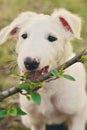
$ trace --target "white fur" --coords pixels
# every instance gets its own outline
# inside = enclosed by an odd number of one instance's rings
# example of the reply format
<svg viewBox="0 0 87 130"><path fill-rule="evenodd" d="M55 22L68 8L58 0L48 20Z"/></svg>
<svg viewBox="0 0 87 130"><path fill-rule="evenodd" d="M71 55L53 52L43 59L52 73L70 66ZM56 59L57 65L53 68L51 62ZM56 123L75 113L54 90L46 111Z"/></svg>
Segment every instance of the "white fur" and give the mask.
<svg viewBox="0 0 87 130"><path fill-rule="evenodd" d="M71 38L80 38L81 22L80 18L64 9L59 9L61 10L56 10L51 16L42 14L38 14L30 12L27 12L23 13L14 20L10 25L0 31L0 44L1 44L7 40L8 36L14 36L18 38L17 48L16 48L18 55L18 65L22 74L27 71L26 70L24 64L24 60L26 57L37 58L39 59L40 63L39 69L43 68L44 66L49 65L49 70L51 70L63 63L69 59L74 56L70 42ZM46 83L44 87L37 91L41 94L42 100L40 106L35 105L32 101L28 101L25 96L21 95L20 96L20 107L28 113L26 116L22 116L22 121L24 125L28 128L31 128L31 130L45 130L45 125L48 124L59 124L64 122L67 124L68 130L85 130L85 126L87 117L87 98L85 89L86 83L86 75L85 70L83 64L79 63L76 63L70 67L65 70L65 74L69 74L75 77L76 81L70 81L66 79L62 78L57 79L57 80ZM60 17L64 18L67 21L70 26L72 30L72 32L66 29L61 22L59 18ZM53 42L49 42L46 38L50 35L57 37L57 41ZM27 39L24 39L20 36L25 33L29 34ZM15 33L11 32L16 28L17 28Z"/></svg>

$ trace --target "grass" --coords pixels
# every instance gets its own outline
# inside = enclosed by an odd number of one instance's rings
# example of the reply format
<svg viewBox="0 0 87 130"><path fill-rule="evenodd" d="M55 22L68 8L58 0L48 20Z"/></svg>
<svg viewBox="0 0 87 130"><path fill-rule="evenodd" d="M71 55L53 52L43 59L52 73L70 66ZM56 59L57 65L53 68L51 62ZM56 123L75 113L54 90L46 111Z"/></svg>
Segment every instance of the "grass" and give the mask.
<svg viewBox="0 0 87 130"><path fill-rule="evenodd" d="M58 0L36 0L38 1L32 0L0 0L0 29L4 27L10 23L19 13L26 11L34 11L40 13L45 13L50 14L53 10L55 8L59 8L61 7L66 8L71 11L81 16L83 21L82 24L82 31L81 36L82 34L82 41L76 40L73 41L74 51L77 53L81 51L81 50L87 46L87 0L62 0L64 1ZM15 60L15 55L13 54L13 50L15 50L15 40L11 39L12 40L8 40L5 45L0 46L0 68L7 65L5 64L9 62L7 61ZM9 67L8 65L7 67L7 71L0 73L0 90L5 89L12 86L17 85L16 79L10 76L13 72L10 72ZM12 128L9 130L13 130L16 128L12 129ZM24 128L23 130L25 130Z"/></svg>

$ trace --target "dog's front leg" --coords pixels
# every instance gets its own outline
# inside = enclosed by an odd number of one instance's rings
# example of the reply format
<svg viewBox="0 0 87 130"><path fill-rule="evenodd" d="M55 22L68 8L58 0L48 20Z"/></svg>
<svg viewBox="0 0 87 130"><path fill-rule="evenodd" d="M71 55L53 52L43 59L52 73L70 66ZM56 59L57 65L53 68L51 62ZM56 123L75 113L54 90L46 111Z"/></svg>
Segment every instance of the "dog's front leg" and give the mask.
<svg viewBox="0 0 87 130"><path fill-rule="evenodd" d="M31 119L29 115L26 115L21 117L22 122L26 128L28 128L29 130L47 130L45 129L46 128L46 126L44 122L40 122L40 121L38 122L37 120L39 119L36 119L35 118L32 120L32 118ZM35 122L36 121L36 122Z"/></svg>
<svg viewBox="0 0 87 130"><path fill-rule="evenodd" d="M85 128L86 120L82 117L76 117L72 118L68 126L68 130L85 130Z"/></svg>
<svg viewBox="0 0 87 130"><path fill-rule="evenodd" d="M37 125L33 125L31 128L31 130L46 130L46 128L45 124L39 124Z"/></svg>

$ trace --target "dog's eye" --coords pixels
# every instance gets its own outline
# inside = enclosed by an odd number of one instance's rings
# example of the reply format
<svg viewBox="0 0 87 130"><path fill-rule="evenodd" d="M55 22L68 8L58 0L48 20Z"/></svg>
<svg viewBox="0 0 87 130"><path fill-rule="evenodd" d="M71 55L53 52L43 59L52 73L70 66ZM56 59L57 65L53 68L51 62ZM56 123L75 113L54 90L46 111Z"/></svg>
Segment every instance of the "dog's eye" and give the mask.
<svg viewBox="0 0 87 130"><path fill-rule="evenodd" d="M27 37L27 33L23 34L20 36L24 39L28 38Z"/></svg>
<svg viewBox="0 0 87 130"><path fill-rule="evenodd" d="M52 42L56 41L58 39L56 37L49 35L48 38L49 41Z"/></svg>

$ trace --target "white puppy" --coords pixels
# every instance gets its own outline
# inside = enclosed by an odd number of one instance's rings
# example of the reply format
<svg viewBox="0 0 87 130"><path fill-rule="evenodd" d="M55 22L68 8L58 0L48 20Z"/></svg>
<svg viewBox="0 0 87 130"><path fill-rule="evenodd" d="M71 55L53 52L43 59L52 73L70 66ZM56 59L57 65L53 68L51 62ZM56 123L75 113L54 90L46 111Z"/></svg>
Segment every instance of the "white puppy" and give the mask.
<svg viewBox="0 0 87 130"><path fill-rule="evenodd" d="M60 9L58 10L57 10L51 15L38 14L30 12L25 12L20 15L8 26L1 30L0 35L0 44L4 43L7 39L10 36L17 37L18 41L16 50L18 54L18 65L20 69L20 73L23 74L27 71L37 70L41 70L43 67L43 69L49 66L49 71L55 68L59 65L65 62L69 59L74 56L70 42L71 38L76 38L80 39L81 23L81 21L79 17L71 13L64 9ZM21 108L27 112L28 113L27 115L22 117L22 121L24 125L32 130L45 130L46 128L45 129L46 124L60 124L64 122L67 124L68 130L85 130L85 126L87 117L87 100L85 88L86 84L86 75L84 67L81 63L76 63L70 67L65 70L65 74L66 73L73 76L76 80L77 81L70 81L66 79L62 78L57 79L57 80L46 83L44 87L39 90L40 96L41 94L42 100L40 106L35 105L32 101L28 101L25 96L21 95L20 96L20 102Z"/></svg>

